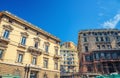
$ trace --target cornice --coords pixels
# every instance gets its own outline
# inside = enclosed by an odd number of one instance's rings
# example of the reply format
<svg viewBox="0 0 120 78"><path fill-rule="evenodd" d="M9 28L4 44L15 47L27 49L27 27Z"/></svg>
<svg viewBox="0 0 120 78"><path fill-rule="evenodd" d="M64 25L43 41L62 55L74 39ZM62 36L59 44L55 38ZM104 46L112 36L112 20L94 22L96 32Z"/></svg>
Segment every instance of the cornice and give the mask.
<svg viewBox="0 0 120 78"><path fill-rule="evenodd" d="M60 42L60 39L56 37L45 31L40 28L39 27L32 24L19 17L18 17L11 13L7 11L4 11L0 12L1 15L5 15L12 19L13 19L18 22L24 24L29 27L41 33L42 34L47 36L59 42Z"/></svg>

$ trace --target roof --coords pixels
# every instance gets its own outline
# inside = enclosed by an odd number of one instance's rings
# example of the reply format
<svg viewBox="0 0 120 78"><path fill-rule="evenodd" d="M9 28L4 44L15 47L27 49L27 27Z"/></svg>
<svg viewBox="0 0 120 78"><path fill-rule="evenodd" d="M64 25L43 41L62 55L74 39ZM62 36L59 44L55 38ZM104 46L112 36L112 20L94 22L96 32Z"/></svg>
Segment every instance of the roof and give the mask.
<svg viewBox="0 0 120 78"><path fill-rule="evenodd" d="M2 11L1 13L0 11L1 14L0 15L5 15L11 18L12 19L13 19L19 22L24 24L29 27L47 36L48 36L53 39L60 42L60 39L55 36L54 36L51 34L45 31L37 26L32 24L29 22L28 22L25 20L7 11Z"/></svg>
<svg viewBox="0 0 120 78"><path fill-rule="evenodd" d="M113 29L109 28L111 29L88 29L79 31L79 33L88 32L97 32L110 31L120 31L119 29Z"/></svg>

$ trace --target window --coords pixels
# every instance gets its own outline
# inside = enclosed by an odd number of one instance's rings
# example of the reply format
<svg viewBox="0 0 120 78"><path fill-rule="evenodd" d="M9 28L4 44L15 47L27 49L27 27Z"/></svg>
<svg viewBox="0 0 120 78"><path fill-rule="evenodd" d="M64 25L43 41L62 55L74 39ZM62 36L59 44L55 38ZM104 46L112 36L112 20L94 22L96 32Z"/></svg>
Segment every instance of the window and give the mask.
<svg viewBox="0 0 120 78"><path fill-rule="evenodd" d="M99 41L99 39L100 38L96 37L96 41Z"/></svg>
<svg viewBox="0 0 120 78"><path fill-rule="evenodd" d="M101 59L99 57L99 53L97 53L95 54L96 60L97 60Z"/></svg>
<svg viewBox="0 0 120 78"><path fill-rule="evenodd" d="M11 19L8 20L9 23L13 23L13 20Z"/></svg>
<svg viewBox="0 0 120 78"><path fill-rule="evenodd" d="M85 58L85 59L88 63L90 60L90 56L86 55Z"/></svg>
<svg viewBox="0 0 120 78"><path fill-rule="evenodd" d="M55 70L58 70L58 63L56 61L54 66Z"/></svg>
<svg viewBox="0 0 120 78"><path fill-rule="evenodd" d="M84 36L86 36L85 32L83 35Z"/></svg>
<svg viewBox="0 0 120 78"><path fill-rule="evenodd" d="M105 49L105 45L102 45L102 48Z"/></svg>
<svg viewBox="0 0 120 78"><path fill-rule="evenodd" d="M34 47L37 48L38 48L38 44L40 43L36 42L35 41Z"/></svg>
<svg viewBox="0 0 120 78"><path fill-rule="evenodd" d="M110 40L110 38L109 37L105 37L105 39L108 43Z"/></svg>
<svg viewBox="0 0 120 78"><path fill-rule="evenodd" d="M48 45L45 45L45 52L48 53L49 47Z"/></svg>
<svg viewBox="0 0 120 78"><path fill-rule="evenodd" d="M88 46L85 46L85 51L88 52Z"/></svg>
<svg viewBox="0 0 120 78"><path fill-rule="evenodd" d="M94 35L97 35L97 33L94 33Z"/></svg>
<svg viewBox="0 0 120 78"><path fill-rule="evenodd" d="M58 55L58 49L55 49L55 54Z"/></svg>
<svg viewBox="0 0 120 78"><path fill-rule="evenodd" d="M32 59L32 64L35 65L36 65L37 59L34 55Z"/></svg>
<svg viewBox="0 0 120 78"><path fill-rule="evenodd" d="M87 42L87 38L85 36L84 38L84 42Z"/></svg>
<svg viewBox="0 0 120 78"><path fill-rule="evenodd" d="M112 57L113 59L117 59L118 58L117 53L112 53Z"/></svg>
<svg viewBox="0 0 120 78"><path fill-rule="evenodd" d="M8 39L10 31L6 30L5 29L3 36L3 38Z"/></svg>
<svg viewBox="0 0 120 78"><path fill-rule="evenodd" d="M0 49L0 59L2 59L3 54L3 50Z"/></svg>
<svg viewBox="0 0 120 78"><path fill-rule="evenodd" d="M101 53L101 59L105 59L105 54L103 53Z"/></svg>
<svg viewBox="0 0 120 78"><path fill-rule="evenodd" d="M44 61L43 65L44 63L44 68L48 68L48 58L47 60L45 57Z"/></svg>
<svg viewBox="0 0 120 78"><path fill-rule="evenodd" d="M108 49L111 49L112 48L111 45L107 45Z"/></svg>
<svg viewBox="0 0 120 78"><path fill-rule="evenodd" d="M26 37L23 36L21 41L21 45L25 45L26 43Z"/></svg>
<svg viewBox="0 0 120 78"><path fill-rule="evenodd" d="M100 45L97 45L97 48L100 49Z"/></svg>
<svg viewBox="0 0 120 78"><path fill-rule="evenodd" d="M101 41L104 41L103 37L100 37Z"/></svg>
<svg viewBox="0 0 120 78"><path fill-rule="evenodd" d="M106 57L107 59L111 59L111 54L109 53L105 55L107 56Z"/></svg>
<svg viewBox="0 0 120 78"><path fill-rule="evenodd" d="M23 59L23 54L18 54L18 58L17 62L21 63Z"/></svg>

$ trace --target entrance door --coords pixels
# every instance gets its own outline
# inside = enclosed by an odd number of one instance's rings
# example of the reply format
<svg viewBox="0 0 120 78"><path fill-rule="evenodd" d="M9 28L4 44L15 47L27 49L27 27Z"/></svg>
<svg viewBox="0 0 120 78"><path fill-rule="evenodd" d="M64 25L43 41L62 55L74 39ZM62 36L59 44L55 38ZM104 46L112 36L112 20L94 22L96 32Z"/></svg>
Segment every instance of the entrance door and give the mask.
<svg viewBox="0 0 120 78"><path fill-rule="evenodd" d="M37 78L37 72L33 72L33 70L30 74L30 78Z"/></svg>

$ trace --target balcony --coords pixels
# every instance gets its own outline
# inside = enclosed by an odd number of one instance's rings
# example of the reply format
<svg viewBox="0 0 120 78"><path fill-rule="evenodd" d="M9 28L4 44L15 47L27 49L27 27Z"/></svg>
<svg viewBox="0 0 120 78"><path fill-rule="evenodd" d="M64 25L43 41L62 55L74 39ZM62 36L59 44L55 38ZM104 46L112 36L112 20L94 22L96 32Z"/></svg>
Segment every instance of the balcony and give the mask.
<svg viewBox="0 0 120 78"><path fill-rule="evenodd" d="M38 48L32 47L34 46L29 46L28 49L28 51L32 52L36 52L38 54L42 54L42 50Z"/></svg>
<svg viewBox="0 0 120 78"><path fill-rule="evenodd" d="M10 39L8 38L0 37L0 42L6 44L8 44L10 41Z"/></svg>
<svg viewBox="0 0 120 78"><path fill-rule="evenodd" d="M20 48L26 49L26 45L22 45L20 42L18 45L19 49Z"/></svg>
<svg viewBox="0 0 120 78"><path fill-rule="evenodd" d="M55 59L59 59L62 58L60 55L56 54L54 56Z"/></svg>

